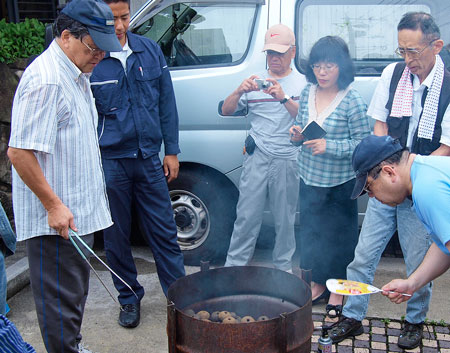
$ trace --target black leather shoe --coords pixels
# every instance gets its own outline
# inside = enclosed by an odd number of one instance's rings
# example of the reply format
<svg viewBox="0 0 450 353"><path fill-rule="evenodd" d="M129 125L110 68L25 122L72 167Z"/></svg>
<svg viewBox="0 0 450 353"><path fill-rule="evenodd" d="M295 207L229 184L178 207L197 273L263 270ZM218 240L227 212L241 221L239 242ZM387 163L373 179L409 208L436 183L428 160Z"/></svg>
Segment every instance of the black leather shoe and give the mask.
<svg viewBox="0 0 450 353"><path fill-rule="evenodd" d="M341 316L340 320L331 326L331 330L328 331L329 337L332 339L333 343L338 343L351 336L356 336L362 334L364 331L361 321L350 318L343 316Z"/></svg>
<svg viewBox="0 0 450 353"><path fill-rule="evenodd" d="M423 323L416 324L412 324L406 321L405 320L405 325L401 331L398 339L398 343L397 343L400 348L407 349L413 349L419 346L422 340L423 327Z"/></svg>
<svg viewBox="0 0 450 353"><path fill-rule="evenodd" d="M140 302L132 304L126 304L121 306L120 311L118 323L123 327L129 328L133 328L138 326L140 322Z"/></svg>

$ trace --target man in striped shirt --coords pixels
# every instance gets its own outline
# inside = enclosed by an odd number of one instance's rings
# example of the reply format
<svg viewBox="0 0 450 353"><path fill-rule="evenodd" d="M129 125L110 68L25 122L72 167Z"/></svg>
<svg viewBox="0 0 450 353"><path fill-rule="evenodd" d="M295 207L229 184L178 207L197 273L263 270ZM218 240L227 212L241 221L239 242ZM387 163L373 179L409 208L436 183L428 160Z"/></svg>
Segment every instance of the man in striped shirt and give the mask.
<svg viewBox="0 0 450 353"><path fill-rule="evenodd" d="M13 104L11 132L8 155L13 165L13 203L18 241L26 241L32 287L38 319L45 346L48 352L89 352L80 347L81 336L80 331L89 282L89 267L68 240L69 227L80 234L86 243L92 246L95 232L112 225L106 194L96 131L97 115L89 84L88 75L108 51L122 50L114 32L114 17L109 7L100 0L73 0L64 9L55 21L54 32L56 38L45 52L35 59L24 73L16 92Z"/></svg>

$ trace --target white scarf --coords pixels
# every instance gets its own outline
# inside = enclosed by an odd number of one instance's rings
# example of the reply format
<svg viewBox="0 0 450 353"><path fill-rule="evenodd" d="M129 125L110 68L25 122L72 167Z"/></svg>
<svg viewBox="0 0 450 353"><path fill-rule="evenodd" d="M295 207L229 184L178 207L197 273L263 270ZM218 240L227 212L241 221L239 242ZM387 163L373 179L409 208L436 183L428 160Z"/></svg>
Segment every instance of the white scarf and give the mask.
<svg viewBox="0 0 450 353"><path fill-rule="evenodd" d="M431 140L433 138L435 123L437 116L439 100L444 74L444 65L439 55L436 55L436 67L431 86L426 97L421 118L420 119L418 130L418 137ZM413 87L410 77L411 73L408 67L406 66L398 83L395 93L391 112L391 116L395 117L412 116L412 109Z"/></svg>

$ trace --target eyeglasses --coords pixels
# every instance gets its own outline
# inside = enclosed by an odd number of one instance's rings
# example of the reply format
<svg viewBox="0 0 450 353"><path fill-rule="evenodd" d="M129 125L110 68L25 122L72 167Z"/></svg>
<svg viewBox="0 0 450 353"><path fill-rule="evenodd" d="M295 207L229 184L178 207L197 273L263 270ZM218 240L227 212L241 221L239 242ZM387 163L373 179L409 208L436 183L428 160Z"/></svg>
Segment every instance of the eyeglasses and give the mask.
<svg viewBox="0 0 450 353"><path fill-rule="evenodd" d="M364 186L363 191L365 191L367 193L371 193L370 187L371 185L378 177L379 176L382 169L381 165L380 167L379 165L378 168L373 174L372 170L370 173L369 171L369 175L373 175L372 178L372 179L369 183Z"/></svg>
<svg viewBox="0 0 450 353"><path fill-rule="evenodd" d="M434 39L426 46L420 50L415 48L408 49L410 48L404 48L398 47L395 51L396 54L401 57L405 58L407 54L410 58L418 58L425 50L427 48L432 45L432 43L439 39Z"/></svg>
<svg viewBox="0 0 450 353"><path fill-rule="evenodd" d="M90 51L90 54L93 56L100 55L98 54L102 55L106 52L105 51L98 48L92 48L86 43L81 40L83 39L80 39L80 42L84 44Z"/></svg>
<svg viewBox="0 0 450 353"><path fill-rule="evenodd" d="M276 51L270 50L265 51L265 53L267 56L280 57L281 57L287 54L292 47L291 45L290 47L286 52L282 53Z"/></svg>
<svg viewBox="0 0 450 353"><path fill-rule="evenodd" d="M327 63L325 64L312 64L311 67L312 70L318 72L322 69L327 73L329 73L333 71L333 70L337 68L337 64L333 63Z"/></svg>

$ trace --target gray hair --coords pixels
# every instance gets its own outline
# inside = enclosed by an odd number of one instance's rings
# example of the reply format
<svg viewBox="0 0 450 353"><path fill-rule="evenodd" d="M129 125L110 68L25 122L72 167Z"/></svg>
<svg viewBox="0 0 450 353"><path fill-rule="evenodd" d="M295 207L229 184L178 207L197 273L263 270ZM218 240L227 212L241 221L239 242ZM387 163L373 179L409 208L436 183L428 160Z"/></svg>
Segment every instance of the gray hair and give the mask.
<svg viewBox="0 0 450 353"><path fill-rule="evenodd" d="M60 13L56 19L53 26L53 33L55 37L60 38L63 31L68 30L75 38L80 39L84 38L86 35L90 35L87 27L81 23L64 14L65 13Z"/></svg>
<svg viewBox="0 0 450 353"><path fill-rule="evenodd" d="M399 23L397 27L398 31L406 29L413 30L421 30L423 34L424 38L430 41L435 40L440 38L440 30L435 22L433 17L429 14L424 12L409 12L404 14Z"/></svg>

